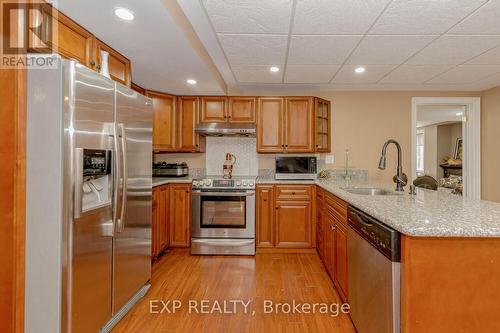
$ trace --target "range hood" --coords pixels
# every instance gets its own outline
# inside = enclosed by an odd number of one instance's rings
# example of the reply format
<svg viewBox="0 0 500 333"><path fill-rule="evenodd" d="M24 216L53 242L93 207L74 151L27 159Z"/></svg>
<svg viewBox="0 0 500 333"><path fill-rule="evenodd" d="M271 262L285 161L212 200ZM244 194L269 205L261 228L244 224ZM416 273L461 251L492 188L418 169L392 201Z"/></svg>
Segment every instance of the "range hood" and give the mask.
<svg viewBox="0 0 500 333"><path fill-rule="evenodd" d="M224 123L217 123L201 123L197 125L195 129L196 133L205 136L234 136L255 137L256 133L256 128L255 124Z"/></svg>

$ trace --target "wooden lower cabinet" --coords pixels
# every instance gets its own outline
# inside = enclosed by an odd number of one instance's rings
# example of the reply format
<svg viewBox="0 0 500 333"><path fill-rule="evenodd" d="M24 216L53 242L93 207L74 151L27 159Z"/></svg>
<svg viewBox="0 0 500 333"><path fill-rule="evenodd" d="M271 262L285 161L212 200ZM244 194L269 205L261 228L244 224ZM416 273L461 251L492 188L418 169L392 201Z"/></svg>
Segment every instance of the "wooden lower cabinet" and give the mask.
<svg viewBox="0 0 500 333"><path fill-rule="evenodd" d="M335 247L335 277L334 281L338 291L341 295L341 297L345 302L347 299L348 290L347 259L347 229L341 224L337 224L337 225L334 231Z"/></svg>
<svg viewBox="0 0 500 333"><path fill-rule="evenodd" d="M317 189L317 196L318 224L322 230L321 236L318 234L316 241L316 246L318 253L322 260L343 302L347 302L348 298L348 269L347 246L347 203L331 194L321 189Z"/></svg>
<svg viewBox="0 0 500 333"><path fill-rule="evenodd" d="M314 213L315 201L312 200L313 186L309 185L267 185L258 185L256 191L256 248L263 248L288 249L309 249L314 248L315 231L314 218ZM292 194L288 192L293 187L300 196L301 200L296 200ZM304 193L309 193L305 197Z"/></svg>
<svg viewBox="0 0 500 333"><path fill-rule="evenodd" d="M274 213L275 209L274 204L274 185L259 185L256 190L256 221L259 221L256 224L256 247L269 248L274 246Z"/></svg>
<svg viewBox="0 0 500 333"><path fill-rule="evenodd" d="M310 201L277 201L276 203L275 224L276 228L275 247L280 248L310 248L312 245L312 230L311 213L312 209Z"/></svg>
<svg viewBox="0 0 500 333"><path fill-rule="evenodd" d="M167 185L161 185L153 188L152 209L152 251L151 255L153 260L157 258L169 247L190 247L191 205L191 184L169 184Z"/></svg>
<svg viewBox="0 0 500 333"><path fill-rule="evenodd" d="M169 184L170 192L169 191L170 200L170 210L169 214L170 226L170 245L173 247L189 247L191 239L191 184Z"/></svg>
<svg viewBox="0 0 500 333"><path fill-rule="evenodd" d="M169 189L168 185L164 185L153 188L152 213L152 258L154 259L158 257L169 245Z"/></svg>
<svg viewBox="0 0 500 333"><path fill-rule="evenodd" d="M327 211L324 215L324 222L323 235L324 247L323 262L327 271L331 277L332 281L335 281L335 257L336 259L335 250L335 234L334 236L335 221L334 217Z"/></svg>

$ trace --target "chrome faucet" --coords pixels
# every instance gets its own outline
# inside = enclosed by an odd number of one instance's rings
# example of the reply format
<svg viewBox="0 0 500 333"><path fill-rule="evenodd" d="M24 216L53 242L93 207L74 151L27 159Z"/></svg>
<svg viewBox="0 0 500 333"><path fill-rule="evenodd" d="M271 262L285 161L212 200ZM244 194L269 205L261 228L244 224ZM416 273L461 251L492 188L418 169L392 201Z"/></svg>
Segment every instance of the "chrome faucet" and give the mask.
<svg viewBox="0 0 500 333"><path fill-rule="evenodd" d="M396 191L404 191L404 188L407 184L407 178L402 169L402 153L400 144L395 140L391 139L384 143L378 167L381 171L386 169L386 151L389 144L391 143L395 144L397 148L398 158L397 173L395 177L396 187Z"/></svg>

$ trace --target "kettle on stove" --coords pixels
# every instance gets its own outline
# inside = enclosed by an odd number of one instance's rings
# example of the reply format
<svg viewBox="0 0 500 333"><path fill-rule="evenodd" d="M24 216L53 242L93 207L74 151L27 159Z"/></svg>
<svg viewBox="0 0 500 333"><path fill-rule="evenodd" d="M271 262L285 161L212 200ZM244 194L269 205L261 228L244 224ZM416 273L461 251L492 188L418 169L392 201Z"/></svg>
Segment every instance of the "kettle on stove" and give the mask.
<svg viewBox="0 0 500 333"><path fill-rule="evenodd" d="M223 165L223 178L228 179L232 178L232 176L233 166L234 166L236 162L236 158L233 154L229 153L226 153L226 159Z"/></svg>

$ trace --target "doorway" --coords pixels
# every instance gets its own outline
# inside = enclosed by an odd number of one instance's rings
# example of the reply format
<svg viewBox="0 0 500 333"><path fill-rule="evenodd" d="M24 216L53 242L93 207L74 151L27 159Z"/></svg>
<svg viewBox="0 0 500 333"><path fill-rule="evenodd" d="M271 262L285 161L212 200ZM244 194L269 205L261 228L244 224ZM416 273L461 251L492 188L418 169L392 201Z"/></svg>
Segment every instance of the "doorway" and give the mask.
<svg viewBox="0 0 500 333"><path fill-rule="evenodd" d="M480 185L481 181L480 166L480 97L455 97L449 98L419 97L412 99L412 179L425 175L433 177L437 181L439 190L461 194L465 197L480 199Z"/></svg>

